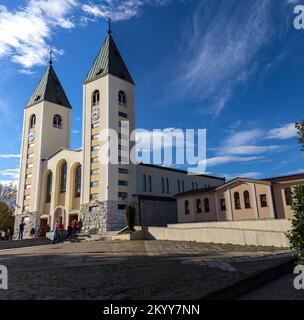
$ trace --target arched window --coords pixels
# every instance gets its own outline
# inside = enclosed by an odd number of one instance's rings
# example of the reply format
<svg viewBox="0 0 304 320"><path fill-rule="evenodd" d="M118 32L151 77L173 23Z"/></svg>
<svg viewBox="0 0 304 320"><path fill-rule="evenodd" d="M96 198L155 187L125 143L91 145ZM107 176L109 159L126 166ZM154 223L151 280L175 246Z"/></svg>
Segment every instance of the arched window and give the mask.
<svg viewBox="0 0 304 320"><path fill-rule="evenodd" d="M47 177L46 194L46 203L50 203L51 202L52 186L52 172L50 172Z"/></svg>
<svg viewBox="0 0 304 320"><path fill-rule="evenodd" d="M152 178L150 174L148 177L148 192L152 192Z"/></svg>
<svg viewBox="0 0 304 320"><path fill-rule="evenodd" d="M202 213L202 211L201 200L199 199L196 200L196 205L197 213Z"/></svg>
<svg viewBox="0 0 304 320"><path fill-rule="evenodd" d="M170 179L166 178L166 192L169 194L170 193L169 180Z"/></svg>
<svg viewBox="0 0 304 320"><path fill-rule="evenodd" d="M80 164L76 169L75 172L75 196L76 198L80 197L81 191L81 174L82 168Z"/></svg>
<svg viewBox="0 0 304 320"><path fill-rule="evenodd" d="M62 129L63 123L62 117L59 115L55 115L53 118L53 127L56 128Z"/></svg>
<svg viewBox="0 0 304 320"><path fill-rule="evenodd" d="M35 114L31 116L30 121L30 129L31 129L35 128L36 122L36 115Z"/></svg>
<svg viewBox="0 0 304 320"><path fill-rule="evenodd" d="M161 193L164 193L165 191L165 184L163 176L161 179Z"/></svg>
<svg viewBox="0 0 304 320"><path fill-rule="evenodd" d="M246 190L243 195L244 195L244 204L246 209L247 209L251 208L250 197L250 195L248 191Z"/></svg>
<svg viewBox="0 0 304 320"><path fill-rule="evenodd" d="M120 105L124 105L124 107L127 103L126 95L125 92L121 91L119 91L118 96L118 102Z"/></svg>
<svg viewBox="0 0 304 320"><path fill-rule="evenodd" d="M185 204L185 214L188 215L190 214L189 201L185 201L184 206Z"/></svg>
<svg viewBox="0 0 304 320"><path fill-rule="evenodd" d="M287 206L291 206L292 202L292 193L291 188L286 188L284 192L285 192L285 198L286 204Z"/></svg>
<svg viewBox="0 0 304 320"><path fill-rule="evenodd" d="M65 193L66 192L66 188L67 172L67 164L66 162L61 166L60 179L60 191L61 193Z"/></svg>
<svg viewBox="0 0 304 320"><path fill-rule="evenodd" d="M204 209L205 213L209 213L210 211L209 198L205 198L204 201Z"/></svg>
<svg viewBox="0 0 304 320"><path fill-rule="evenodd" d="M143 175L142 178L142 191L145 192L146 192L146 175Z"/></svg>
<svg viewBox="0 0 304 320"><path fill-rule="evenodd" d="M235 209L241 209L240 196L238 192L236 192L235 191L234 196Z"/></svg>
<svg viewBox="0 0 304 320"><path fill-rule="evenodd" d="M96 106L100 104L100 92L97 90L96 89L93 93L92 98L92 106Z"/></svg>

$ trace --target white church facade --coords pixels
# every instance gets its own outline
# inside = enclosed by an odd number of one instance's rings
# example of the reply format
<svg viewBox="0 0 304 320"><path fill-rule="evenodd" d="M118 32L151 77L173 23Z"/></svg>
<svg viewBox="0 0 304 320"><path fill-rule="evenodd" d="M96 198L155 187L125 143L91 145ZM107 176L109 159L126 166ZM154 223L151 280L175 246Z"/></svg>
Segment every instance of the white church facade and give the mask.
<svg viewBox="0 0 304 320"><path fill-rule="evenodd" d="M190 175L185 171L145 164L132 164L132 160L126 164L122 140L131 139L124 132L123 122L128 120L130 133L135 129L135 84L122 58L109 30L107 37L83 83L83 117L82 148L78 150L71 150L71 129L72 107L56 74L51 61L46 71L25 107L24 115L19 184L16 214L16 230L22 220L26 223L25 237L31 228L39 223L43 237L47 223L53 228L56 222L61 221L66 228L73 218L83 219L84 231L99 231L118 230L126 225L125 209L130 203L136 207L137 222L143 225L161 226L177 222L177 204L174 195L194 189L221 186L225 181L221 178L205 175ZM103 143L100 139L100 132L105 129L112 129L119 133L118 148L119 164L105 163L109 154L100 152Z"/></svg>

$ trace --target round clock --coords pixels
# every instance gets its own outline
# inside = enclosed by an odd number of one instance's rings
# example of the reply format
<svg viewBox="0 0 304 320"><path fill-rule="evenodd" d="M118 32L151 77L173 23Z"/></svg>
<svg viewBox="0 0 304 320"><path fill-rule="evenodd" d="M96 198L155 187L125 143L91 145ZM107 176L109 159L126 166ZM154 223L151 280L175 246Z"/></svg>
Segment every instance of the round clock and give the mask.
<svg viewBox="0 0 304 320"><path fill-rule="evenodd" d="M100 109L98 108L94 108L92 112L92 113L91 117L93 121L95 121L99 119L100 117Z"/></svg>
<svg viewBox="0 0 304 320"><path fill-rule="evenodd" d="M35 139L35 132L32 131L32 133L31 131L28 138L30 142L33 142Z"/></svg>

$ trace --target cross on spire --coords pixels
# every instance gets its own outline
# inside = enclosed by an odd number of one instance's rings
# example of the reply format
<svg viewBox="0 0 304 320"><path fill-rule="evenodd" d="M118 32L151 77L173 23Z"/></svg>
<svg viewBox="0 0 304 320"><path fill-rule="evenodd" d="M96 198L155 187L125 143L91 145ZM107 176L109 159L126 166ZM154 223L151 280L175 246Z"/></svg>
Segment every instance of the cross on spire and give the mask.
<svg viewBox="0 0 304 320"><path fill-rule="evenodd" d="M111 20L112 22L111 18L108 18L107 22L108 24L108 34L111 34L112 33L111 28Z"/></svg>
<svg viewBox="0 0 304 320"><path fill-rule="evenodd" d="M49 52L49 64L52 65L53 63L53 52L52 48Z"/></svg>

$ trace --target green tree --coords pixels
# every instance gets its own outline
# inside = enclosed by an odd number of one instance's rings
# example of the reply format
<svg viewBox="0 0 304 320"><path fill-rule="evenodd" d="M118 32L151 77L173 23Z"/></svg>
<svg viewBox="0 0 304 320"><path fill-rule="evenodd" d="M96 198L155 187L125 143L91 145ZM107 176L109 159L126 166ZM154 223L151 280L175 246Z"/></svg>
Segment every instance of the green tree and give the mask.
<svg viewBox="0 0 304 320"><path fill-rule="evenodd" d="M298 264L304 265L304 185L294 186L292 197L292 203L291 207L293 211L294 215L292 222L292 228L290 232L288 232L287 236L290 242L290 249L294 252L298 259Z"/></svg>
<svg viewBox="0 0 304 320"><path fill-rule="evenodd" d="M298 137L299 135L298 140L299 143L302 147L302 151L304 151L304 120L302 121L301 121L297 123L296 124L296 128L298 131Z"/></svg>
<svg viewBox="0 0 304 320"><path fill-rule="evenodd" d="M293 188L291 209L292 208L294 215L292 221L292 227L291 231L286 234L290 242L290 246L291 250L295 253L298 259L298 263L304 265L304 185L300 185ZM301 151L304 151L304 121L299 121L295 126L298 131L298 141L301 146Z"/></svg>
<svg viewBox="0 0 304 320"><path fill-rule="evenodd" d="M10 209L8 205L2 202L0 202L0 228L1 230L5 230L9 229L12 231L14 228L14 218L12 210Z"/></svg>

